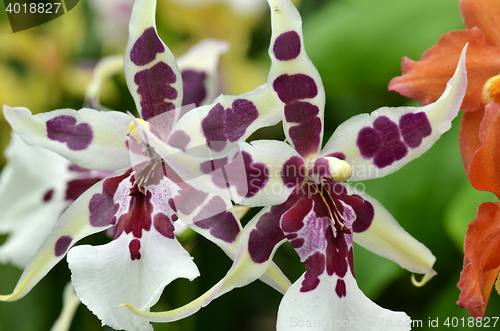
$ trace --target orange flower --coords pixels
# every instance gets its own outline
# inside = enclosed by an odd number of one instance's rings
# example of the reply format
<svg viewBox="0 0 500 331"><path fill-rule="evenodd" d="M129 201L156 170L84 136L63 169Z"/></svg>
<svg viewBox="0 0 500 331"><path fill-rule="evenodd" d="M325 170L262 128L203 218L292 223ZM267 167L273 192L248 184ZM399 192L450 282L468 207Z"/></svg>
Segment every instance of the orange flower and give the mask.
<svg viewBox="0 0 500 331"><path fill-rule="evenodd" d="M458 287L462 291L457 304L467 309L472 316L477 317L484 316L490 293L500 270L500 210L499 203L485 202L480 205L476 217L469 225L464 244L464 268L460 276ZM470 182L478 190L493 192L500 199L500 155L498 151L500 147L500 106L496 103L490 103L486 107L479 132L481 147L473 154L468 172Z"/></svg>
<svg viewBox="0 0 500 331"><path fill-rule="evenodd" d="M471 184L478 190L493 192L500 200L500 121L500 71L500 3L496 0L461 0L459 4L466 30L456 31L443 35L436 44L424 53L419 61L414 61L406 57L402 59L402 76L393 78L389 85L389 90L394 90L407 97L414 98L424 105L436 101L443 91L444 83L452 74L461 50L465 44L469 43L467 54L468 85L462 108L465 112L461 121L459 136L460 149L465 170ZM461 293L457 304L467 309L472 316L483 318L490 294L500 271L500 203L486 202L479 206L477 216L469 225L464 244L464 266L458 285Z"/></svg>
<svg viewBox="0 0 500 331"><path fill-rule="evenodd" d="M468 169L470 160L474 151L480 147L478 136L479 128L485 105L492 101L500 102L500 84L491 84L487 92L487 101L483 97L483 90L487 81L491 79L495 79L500 82L500 77L496 77L500 72L500 18L500 5L497 0L460 0L460 7L466 30L454 31L444 35L438 40L437 44L424 52L420 61L414 61L404 56L402 62L402 76L393 78L389 84L389 90L394 90L405 96L416 99L423 105L436 101L442 93L447 79L452 76L462 48L468 43L467 59L468 83L467 92L461 109L467 112L462 119L460 134L460 147L465 169ZM467 113L481 110L481 114Z"/></svg>

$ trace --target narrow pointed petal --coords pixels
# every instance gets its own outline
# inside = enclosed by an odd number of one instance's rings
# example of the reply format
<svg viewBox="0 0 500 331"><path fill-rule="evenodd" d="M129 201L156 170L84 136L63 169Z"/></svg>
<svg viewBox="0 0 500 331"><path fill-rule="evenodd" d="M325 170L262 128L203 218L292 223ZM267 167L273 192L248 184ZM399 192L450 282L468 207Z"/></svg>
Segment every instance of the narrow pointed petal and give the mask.
<svg viewBox="0 0 500 331"><path fill-rule="evenodd" d="M218 62L220 55L228 50L229 46L227 42L214 39L205 39L194 46L186 53L177 60L178 65L181 72L183 85L183 100L182 105L186 105L193 104L197 107L204 105L210 104L220 92L219 77L217 70Z"/></svg>
<svg viewBox="0 0 500 331"><path fill-rule="evenodd" d="M117 239L103 246L93 246L85 245L75 247L68 252L68 261L72 274L72 282L78 295L82 301L103 323L115 329L135 330L136 329L153 330L148 321L134 315L126 309L116 309L115 307L124 302L129 302L146 311L157 302L165 286L177 278L185 278L192 280L199 275L198 269L189 255L175 238L167 238L153 227L149 232L143 234L140 240L140 260L131 260L129 252L129 244L133 238L132 234L122 235Z"/></svg>
<svg viewBox="0 0 500 331"><path fill-rule="evenodd" d="M491 291L500 270L500 212L499 203L485 202L480 205L476 217L469 225L464 244L464 250L465 254L464 263L464 267L460 275L460 280L457 285L461 292L457 304L469 311L469 313L475 317L483 317L485 312Z"/></svg>
<svg viewBox="0 0 500 331"><path fill-rule="evenodd" d="M459 137L459 141L460 151L466 174L469 176L469 171L470 163L473 157L473 155L481 146L481 142L480 137L479 130L484 114L484 108L474 112L465 112L462 117L460 124Z"/></svg>
<svg viewBox="0 0 500 331"><path fill-rule="evenodd" d="M130 165L129 153L126 144L128 129L130 122L129 115L119 112L102 112L91 109L84 108L78 111L70 109L62 109L34 115L26 108L20 107L12 108L4 105L3 111L5 117L16 133L20 135L27 144L40 146L55 152L85 169L106 170L115 170L122 169Z"/></svg>
<svg viewBox="0 0 500 331"><path fill-rule="evenodd" d="M156 0L137 0L134 4L129 25L129 39L124 59L124 67L127 84L136 104L137 109L142 118L146 120L181 106L183 97L182 77L174 57L166 45L162 42L157 33L155 24Z"/></svg>
<svg viewBox="0 0 500 331"><path fill-rule="evenodd" d="M453 74L461 50L465 44L469 43L467 54L468 83L467 90L461 110L474 111L484 107L482 99L482 90L485 83L488 79L500 73L500 48L489 45L481 31L477 29L472 29L465 31L456 31L443 35L436 45L425 52L418 62L405 57L402 61L402 76L393 78L389 85L389 90L394 90L403 95L415 99L424 105L434 102L438 99L444 90L447 81Z"/></svg>
<svg viewBox="0 0 500 331"><path fill-rule="evenodd" d="M471 183L476 189L484 191L489 191L493 193L500 199L500 130L500 105L496 103L490 103L486 107L483 119L480 128L480 133L481 147L474 153L470 164L469 173L469 179Z"/></svg>
<svg viewBox="0 0 500 331"><path fill-rule="evenodd" d="M425 153L451 126L451 122L457 115L466 90L467 80L465 65L465 47L454 75L447 84L445 92L436 102L423 107L413 107L381 108L369 114L361 114L351 118L338 127L322 151L321 156L333 154L342 154L347 162L351 165L352 173L350 180L355 181L383 177L398 170L406 164Z"/></svg>
<svg viewBox="0 0 500 331"><path fill-rule="evenodd" d="M379 255L395 262L404 268L414 273L434 275L437 273L432 269L436 259L430 250L404 230L389 212L374 198L363 192L359 192L354 188L346 185L350 193L359 195L373 206L374 215L371 224L363 231L354 231L354 241L361 246Z"/></svg>
<svg viewBox="0 0 500 331"><path fill-rule="evenodd" d="M69 248L79 240L92 234L103 231L112 226L110 222L114 213L113 197L115 188L109 186L116 179L112 177L97 183L80 196L61 216L51 233L46 239L30 263L25 269L13 292L9 295L0 295L0 301L14 301L20 299L30 291L66 254Z"/></svg>
<svg viewBox="0 0 500 331"><path fill-rule="evenodd" d="M268 81L274 93L284 104L284 129L287 139L303 157L316 155L321 148L323 133L323 117L325 101L325 94L321 78L317 70L308 57L305 50L302 32L302 23L300 15L295 7L290 1L280 0L268 0L271 11L272 33L269 54L274 64L269 74Z"/></svg>
<svg viewBox="0 0 500 331"><path fill-rule="evenodd" d="M498 19L500 15L500 8L497 1L493 0L460 0L460 11L461 11L465 26L469 29L476 27L482 31L486 37L488 44L495 46L500 46L500 23Z"/></svg>
<svg viewBox="0 0 500 331"><path fill-rule="evenodd" d="M63 307L60 315L56 321L50 331L69 331L70 329L73 318L76 311L81 302L79 298L76 294L72 285L70 281L65 287L63 293Z"/></svg>
<svg viewBox="0 0 500 331"><path fill-rule="evenodd" d="M5 154L8 161L0 176L0 209L2 213L0 220L0 233L8 233L9 235L6 241L0 248L0 262L5 263L10 262L19 267L24 269L45 239L49 235L59 216L70 203L65 200L66 184L71 176L69 170L70 162L55 153L37 146L29 146L17 135L13 133Z"/></svg>
<svg viewBox="0 0 500 331"><path fill-rule="evenodd" d="M312 329L321 331L332 330L364 330L369 331L380 330L411 330L411 319L403 312L394 312L379 306L366 297L358 287L353 275L349 273L342 279L335 275L329 276L325 270L318 278L320 280L318 287L311 291L303 292L302 289L307 273L303 274L290 288L282 299L278 312L277 331L308 330Z"/></svg>
<svg viewBox="0 0 500 331"><path fill-rule="evenodd" d="M113 55L107 56L101 59L96 65L93 71L93 75L92 80L87 86L85 94L85 106L93 109L100 110L111 110L101 105L100 100L100 95L103 83L110 78L115 75L123 71L123 54L118 55Z"/></svg>

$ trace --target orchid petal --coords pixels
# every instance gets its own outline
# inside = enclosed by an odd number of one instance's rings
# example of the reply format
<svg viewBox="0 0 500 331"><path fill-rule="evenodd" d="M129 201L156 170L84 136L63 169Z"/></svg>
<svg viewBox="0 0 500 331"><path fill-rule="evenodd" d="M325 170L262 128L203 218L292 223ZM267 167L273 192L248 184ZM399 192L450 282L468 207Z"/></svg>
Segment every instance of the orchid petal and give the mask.
<svg viewBox="0 0 500 331"><path fill-rule="evenodd" d="M350 180L354 181L382 177L398 170L406 164L425 153L451 126L451 122L457 115L466 90L467 80L465 65L465 47L463 51L455 73L448 83L445 91L438 101L423 107L413 107L381 108L369 114L361 114L353 117L340 125L327 143L321 154L323 156L334 154L342 154L345 160L351 165L352 173Z"/></svg>
<svg viewBox="0 0 500 331"><path fill-rule="evenodd" d="M484 85L488 79L500 73L500 48L488 45L483 34L478 28L465 31L454 31L442 36L435 45L424 53L419 61L414 61L404 56L402 62L402 76L393 78L389 84L389 90L394 90L407 97L414 98L422 105L426 105L437 100L445 89L445 82L452 76L462 48L464 44L469 43L467 54L468 84L461 110L474 111L484 107L482 93Z"/></svg>
<svg viewBox="0 0 500 331"><path fill-rule="evenodd" d="M149 232L140 238L141 245L140 250L141 258L133 261L128 253L130 240L134 240L132 234L122 235L108 244L100 246L83 245L72 248L68 254L68 261L72 274L72 282L78 295L84 304L105 324L117 329L133 330L138 329L153 329L146 320L137 317L124 309L115 309L116 306L124 302L130 302L142 309L147 310L157 302L165 286L177 278L187 278L191 281L199 275L198 270L192 259L175 238L167 238L153 227Z"/></svg>
<svg viewBox="0 0 500 331"><path fill-rule="evenodd" d="M300 15L295 7L290 1L278 0L268 0L271 11L272 31L271 43L269 51L273 64L269 74L268 81L273 90L274 95L284 103L284 129L287 139L303 157L316 155L321 148L323 133L323 115L325 103L325 93L321 78L317 70L308 57L305 50L302 32L302 24Z"/></svg>
<svg viewBox="0 0 500 331"><path fill-rule="evenodd" d="M461 292L457 304L462 307L467 309L472 316L477 317L483 317L487 306L491 291L500 270L500 257L498 254L500 247L500 233L499 229L500 219L500 210L498 203L488 202L484 202L479 206L476 218L470 223L465 237L464 248L465 255L464 262L464 268L460 274L460 280L457 285Z"/></svg>
<svg viewBox="0 0 500 331"><path fill-rule="evenodd" d="M490 294L496 279L500 271L500 256L498 253L500 249L500 233L499 229L500 221L500 212L499 203L485 202L479 206L476 218L469 225L464 244L464 250L465 254L464 263L464 267L460 275L460 280L457 285L461 292L457 304L462 307L467 309L475 318L484 316Z"/></svg>
<svg viewBox="0 0 500 331"><path fill-rule="evenodd" d="M212 288L197 299L182 307L167 312L144 312L128 304L124 304L135 314L151 321L160 322L175 321L193 314L216 298L236 288L244 286L263 276L267 279L266 283L270 284L269 280L274 280L275 288L285 292L291 284L272 261L272 257L277 249L286 239L283 232L279 227L279 220L286 211L297 202L298 196L293 195L283 204L276 206L263 208L245 227L240 236L238 252L231 268L223 279L216 284Z"/></svg>
<svg viewBox="0 0 500 331"><path fill-rule="evenodd" d="M313 291L301 292L301 287L305 280L307 273L303 274L288 290L282 300L278 312L277 331L294 330L329 330L333 329L338 330L407 330L411 330L411 319L403 312L394 312L380 307L365 296L357 286L355 278L350 272L342 279L335 275L329 276L325 270L318 278L320 283ZM344 294L341 298L338 293Z"/></svg>
<svg viewBox="0 0 500 331"><path fill-rule="evenodd" d="M486 37L488 44L496 46L500 46L500 23L497 18L500 14L500 9L497 2L494 0L483 0L479 1L469 0L461 0L459 4L465 26L469 29L477 27L483 32Z"/></svg>
<svg viewBox="0 0 500 331"><path fill-rule="evenodd" d="M434 275L437 273L432 268L436 259L429 249L419 242L403 229L390 213L374 198L363 192L359 192L356 188L346 185L349 193L358 195L363 199L367 201L373 206L374 214L371 224L363 231L354 231L354 241L361 246L371 251L376 254L398 263L402 267L412 272L416 273Z"/></svg>
<svg viewBox="0 0 500 331"><path fill-rule="evenodd" d="M175 59L171 52L158 36L155 22L156 0L137 0L134 4L129 26L129 39L124 59L124 67L127 84L136 104L139 113L144 120L148 120L153 117L181 106L183 97L182 78Z"/></svg>
<svg viewBox="0 0 500 331"><path fill-rule="evenodd" d="M129 153L126 143L130 116L120 112L102 112L91 109L84 108L78 111L70 109L62 109L34 115L26 108L20 107L12 108L5 105L3 109L5 117L11 125L14 131L20 135L27 144L40 146L55 152L83 168L101 170L115 170L124 168L130 164Z"/></svg>
<svg viewBox="0 0 500 331"><path fill-rule="evenodd" d="M73 318L76 311L81 302L79 298L76 294L72 285L70 281L65 287L63 293L63 307L60 315L52 327L50 331L69 331L70 329Z"/></svg>
<svg viewBox="0 0 500 331"><path fill-rule="evenodd" d="M473 154L468 173L471 185L478 190L493 192L500 199L500 175L499 171L500 163L500 154L498 153L500 146L500 137L499 133L500 119L500 105L496 103L490 103L486 107L483 119L480 128L480 133L481 147Z"/></svg>
<svg viewBox="0 0 500 331"><path fill-rule="evenodd" d="M0 220L0 232L9 234L7 241L0 248L0 259L3 263L10 262L17 266L24 268L29 262L45 239L56 222L58 217L69 204L65 199L66 184L71 176L68 169L71 163L57 154L37 146L29 146L17 135L13 133L10 143L5 152L8 162L0 176L0 209L2 213Z"/></svg>
<svg viewBox="0 0 500 331"><path fill-rule="evenodd" d="M465 171L468 177L469 175L469 171L470 163L473 157L473 155L481 146L481 142L480 138L479 133L480 126L484 115L484 109L481 109L473 112L465 112L463 115L460 123L459 138L460 151L464 166Z"/></svg>
<svg viewBox="0 0 500 331"><path fill-rule="evenodd" d="M178 66L181 71L183 86L183 105L188 105L194 103L196 107L203 105L210 104L219 93L219 85L217 69L218 61L220 55L228 50L229 46L227 42L214 39L205 39L195 45L186 53L177 59Z"/></svg>
<svg viewBox="0 0 500 331"><path fill-rule="evenodd" d="M85 94L85 104L90 108L98 110L110 110L100 104L99 98L103 83L108 79L117 74L123 71L123 55L111 55L103 58L97 63L93 71L93 75L92 80L87 86Z"/></svg>
<svg viewBox="0 0 500 331"><path fill-rule="evenodd" d="M25 269L12 294L8 295L0 295L0 301L14 301L20 299L30 291L66 254L69 248L82 238L107 229L112 226L110 221L114 213L114 204L112 198L114 194L112 187L106 187L109 180L111 182L116 181L115 177L111 177L95 184L78 198L75 202L71 204L61 216L51 233L46 239L30 263ZM122 176L118 173L118 177Z"/></svg>

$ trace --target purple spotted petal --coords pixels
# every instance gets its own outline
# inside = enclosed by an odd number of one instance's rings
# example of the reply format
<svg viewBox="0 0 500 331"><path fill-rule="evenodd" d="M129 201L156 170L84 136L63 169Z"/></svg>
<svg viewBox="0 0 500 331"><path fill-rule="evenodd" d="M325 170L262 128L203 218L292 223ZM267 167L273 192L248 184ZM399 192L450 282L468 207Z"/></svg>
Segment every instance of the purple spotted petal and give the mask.
<svg viewBox="0 0 500 331"><path fill-rule="evenodd" d="M157 33L155 24L156 2L149 2L145 4L141 3L135 5L130 18L128 42L124 57L124 68L127 84L134 100L139 113L144 120L148 120L157 116L163 114L181 106L183 97L183 87L182 78L175 59L166 45L162 42Z"/></svg>
<svg viewBox="0 0 500 331"><path fill-rule="evenodd" d="M89 124L85 123L76 124L76 118L62 114L61 116L55 117L46 122L47 135L49 139L61 142L62 143L66 143L69 149L75 151L83 150L89 147L93 139L93 132L92 128Z"/></svg>

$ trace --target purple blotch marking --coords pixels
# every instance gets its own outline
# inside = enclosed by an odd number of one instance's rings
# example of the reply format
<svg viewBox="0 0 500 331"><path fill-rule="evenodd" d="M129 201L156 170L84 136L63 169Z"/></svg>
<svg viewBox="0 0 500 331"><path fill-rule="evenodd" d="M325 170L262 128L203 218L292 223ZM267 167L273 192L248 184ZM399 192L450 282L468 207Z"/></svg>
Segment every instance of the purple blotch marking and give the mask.
<svg viewBox="0 0 500 331"><path fill-rule="evenodd" d="M132 198L131 198L128 212L120 216L117 222L115 238L114 239L118 238L123 231L127 234L132 233L135 238L142 238L142 231L148 231L151 229L153 205L151 203L151 192L147 191L146 196L136 188L132 188L130 194Z"/></svg>
<svg viewBox="0 0 500 331"><path fill-rule="evenodd" d="M190 138L188 134L181 130L178 130L174 132L169 136L167 143L172 146L182 150L185 151L186 148L190 141Z"/></svg>
<svg viewBox="0 0 500 331"><path fill-rule="evenodd" d="M334 152L336 153L331 153L325 156L328 157L333 157L337 158L341 160L346 160L346 155L344 153L340 152Z"/></svg>
<svg viewBox="0 0 500 331"><path fill-rule="evenodd" d="M177 207L176 209L175 203L173 198L170 198L168 201L168 203L171 209L175 212L177 212Z"/></svg>
<svg viewBox="0 0 500 331"><path fill-rule="evenodd" d="M358 132L357 145L362 156L367 159L374 158L373 163L379 168L383 168L390 165L396 161L401 159L407 155L407 148L400 138L400 132L397 124L393 122L386 116L380 116L373 123L374 127L365 127Z"/></svg>
<svg viewBox="0 0 500 331"><path fill-rule="evenodd" d="M75 151L83 150L89 147L92 141L94 136L92 128L88 123L81 123L76 125L77 120L74 116L62 115L51 119L46 122L47 138L66 144L69 149Z"/></svg>
<svg viewBox="0 0 500 331"><path fill-rule="evenodd" d="M347 272L348 268L348 248L345 236L347 236L342 232L337 232L336 238L333 234L333 230L330 226L326 229L325 238L327 242L326 255L326 266L328 275L336 274L341 278L345 276Z"/></svg>
<svg viewBox="0 0 500 331"><path fill-rule="evenodd" d="M75 200L92 186L101 180L103 178L86 178L84 179L78 179L70 181L67 183L65 200L66 199L67 200L74 201Z"/></svg>
<svg viewBox="0 0 500 331"><path fill-rule="evenodd" d="M341 298L346 296L346 285L344 280L342 279L338 279L337 282L335 290L337 295Z"/></svg>
<svg viewBox="0 0 500 331"><path fill-rule="evenodd" d="M319 108L316 106L308 102L295 102L286 105L284 110L286 122L300 123L312 118L316 117L319 113Z"/></svg>
<svg viewBox="0 0 500 331"><path fill-rule="evenodd" d="M212 150L218 152L223 150L227 144L227 140L225 132L225 112L224 108L221 104L217 103L209 112L206 117L201 121L202 129L207 141L207 143Z"/></svg>
<svg viewBox="0 0 500 331"><path fill-rule="evenodd" d="M215 196L206 204L194 218L193 221L195 225L203 229L210 229L210 234L216 238L220 239L228 243L231 243L235 241L240 231L239 225L234 216L231 212L226 211L226 206L223 200L219 196Z"/></svg>
<svg viewBox="0 0 500 331"><path fill-rule="evenodd" d="M289 136L293 143L296 150L301 156L305 157L309 155L317 153L320 148L321 140L320 135L322 131L322 123L320 117L315 117L303 122L296 126L291 127L289 130Z"/></svg>
<svg viewBox="0 0 500 331"><path fill-rule="evenodd" d="M293 248L297 249L303 246L305 242L304 238L300 238L293 240L290 242Z"/></svg>
<svg viewBox="0 0 500 331"><path fill-rule="evenodd" d="M167 238L174 239L174 227L168 216L165 215L161 213L159 213L154 217L153 222L154 228L162 235Z"/></svg>
<svg viewBox="0 0 500 331"><path fill-rule="evenodd" d="M269 179L269 168L263 163L257 162L253 162L250 154L246 152L242 152L246 173L247 185L248 191L245 197L250 198L254 196L265 186ZM237 187L238 193L241 195L245 194L243 193L244 188Z"/></svg>
<svg viewBox="0 0 500 331"><path fill-rule="evenodd" d="M100 194L98 193L94 194L91 199L89 203L89 221L91 226L96 227L101 227L109 225L114 215L114 202L112 197L105 192Z"/></svg>
<svg viewBox="0 0 500 331"><path fill-rule="evenodd" d="M295 74L293 75L283 74L276 79L273 84L273 88L277 93L282 102L286 103L286 104L303 99L314 98L318 93L317 86L313 78L307 75L303 74Z"/></svg>
<svg viewBox="0 0 500 331"><path fill-rule="evenodd" d="M307 292L313 290L318 286L320 282L319 277L324 271L325 267L325 258L323 254L319 252L315 252L315 253L307 258L305 262L306 273L301 287L300 292Z"/></svg>
<svg viewBox="0 0 500 331"><path fill-rule="evenodd" d="M373 205L369 202L356 195L353 197L357 197L363 201L363 204L360 206L352 206L356 214L356 219L352 226L353 231L358 233L366 231L371 225L374 217L374 210Z"/></svg>
<svg viewBox="0 0 500 331"><path fill-rule="evenodd" d="M164 52L165 49L161 41L157 35L153 26L144 30L143 34L139 37L132 48L130 56L131 61L135 64L141 66L145 65L151 62L155 59L157 53Z"/></svg>
<svg viewBox="0 0 500 331"><path fill-rule="evenodd" d="M219 103L213 107L202 121L202 129L208 144L212 150L218 152L223 150L227 144L227 141L235 142L244 135L248 126L257 119L259 114L257 109L251 101L244 99L238 99L233 101L231 108L226 109Z"/></svg>
<svg viewBox="0 0 500 331"><path fill-rule="evenodd" d="M232 108L226 109L225 125L226 129L226 135L228 140L232 142L236 141L243 136L245 132L249 125L257 119L259 114L257 109L254 104L250 101L245 99L238 99L232 102Z"/></svg>
<svg viewBox="0 0 500 331"><path fill-rule="evenodd" d="M183 85L183 99L182 106L188 105L194 103L198 108L206 97L206 90L205 86L206 74L205 72L200 72L192 70L186 70L181 73Z"/></svg>
<svg viewBox="0 0 500 331"><path fill-rule="evenodd" d="M281 227L284 232L296 232L300 230L304 225L303 221L312 209L312 201L307 195L303 195L301 199L291 208L286 212L283 215L281 219Z"/></svg>
<svg viewBox="0 0 500 331"><path fill-rule="evenodd" d="M56 241L55 246L55 256L58 257L64 255L68 249L72 241L73 240L71 236L62 236Z"/></svg>
<svg viewBox="0 0 500 331"><path fill-rule="evenodd" d="M301 195L293 194L283 203L284 204L272 206L269 212L264 213L257 222L256 228L251 231L248 242L248 250L252 260L256 263L262 263L268 260L274 248L281 240L285 239L285 236L279 225L280 218L285 212L295 204Z"/></svg>
<svg viewBox="0 0 500 331"><path fill-rule="evenodd" d="M141 100L140 104L142 109L141 113L143 120L148 120L158 115L162 114L175 108L174 104L165 100L175 100L178 96L177 90L170 85L176 82L177 78L170 66L163 62L160 62L152 67L139 72L135 75L134 80L138 87L137 92L141 96Z"/></svg>
<svg viewBox="0 0 500 331"><path fill-rule="evenodd" d="M50 201L53 195L54 191L55 190L51 189L49 190L45 193L43 197L43 201L46 202Z"/></svg>
<svg viewBox="0 0 500 331"><path fill-rule="evenodd" d="M428 136L432 133L432 129L426 114L423 111L418 113L413 113L405 114L400 118L399 125L404 142L411 148L415 148L420 146L423 138Z"/></svg>
<svg viewBox="0 0 500 331"><path fill-rule="evenodd" d="M300 54L301 48L301 43L299 35L296 31L288 31L278 36L276 40L273 48L273 52L275 56L278 60L285 61L294 59Z"/></svg>
<svg viewBox="0 0 500 331"><path fill-rule="evenodd" d="M287 188L292 188L302 183L306 175L306 171L304 162L302 158L297 156L293 156L285 162L281 171L281 176L284 183Z"/></svg>
<svg viewBox="0 0 500 331"><path fill-rule="evenodd" d="M329 162L327 159L323 158L319 158L317 159L316 159L313 166L309 171L309 176L315 175L319 175L318 176L320 180L324 177L331 177L330 170Z"/></svg>
<svg viewBox="0 0 500 331"><path fill-rule="evenodd" d="M141 256L140 250L141 246L141 244L139 240L137 239L133 239L129 244L129 249L132 261L135 260L140 260Z"/></svg>

